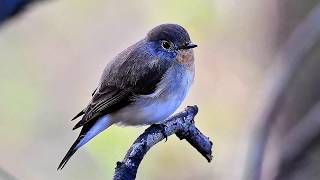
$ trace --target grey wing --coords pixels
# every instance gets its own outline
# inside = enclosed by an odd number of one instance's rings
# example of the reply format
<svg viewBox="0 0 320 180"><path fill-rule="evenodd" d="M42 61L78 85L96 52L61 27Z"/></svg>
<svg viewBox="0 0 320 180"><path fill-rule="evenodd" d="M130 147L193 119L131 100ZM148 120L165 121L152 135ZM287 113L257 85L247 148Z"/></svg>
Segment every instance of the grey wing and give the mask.
<svg viewBox="0 0 320 180"><path fill-rule="evenodd" d="M76 119L86 113L85 112L86 109L84 109L82 110L75 116L70 120L72 121ZM97 87L92 93L92 97L93 97L97 90Z"/></svg>
<svg viewBox="0 0 320 180"><path fill-rule="evenodd" d="M87 108L83 112L84 115L80 121L75 125L74 129L78 128L89 122L94 122L103 115L114 112L128 105L134 101L134 97L140 95L145 95L153 93L155 91L156 87L169 67L171 62L167 61L162 61L146 52L144 48L140 47L139 41L134 47L130 47L126 50L118 55L105 69L98 88L95 92L91 101Z"/></svg>
<svg viewBox="0 0 320 180"><path fill-rule="evenodd" d="M109 86L111 87L104 87L104 89L100 90L94 94L92 101L84 111L84 115L80 121L75 125L73 129L76 129L93 120L94 121L98 118L105 114L108 114L113 112L121 108L130 104L133 100L132 95L133 97L133 92L129 89L119 89Z"/></svg>

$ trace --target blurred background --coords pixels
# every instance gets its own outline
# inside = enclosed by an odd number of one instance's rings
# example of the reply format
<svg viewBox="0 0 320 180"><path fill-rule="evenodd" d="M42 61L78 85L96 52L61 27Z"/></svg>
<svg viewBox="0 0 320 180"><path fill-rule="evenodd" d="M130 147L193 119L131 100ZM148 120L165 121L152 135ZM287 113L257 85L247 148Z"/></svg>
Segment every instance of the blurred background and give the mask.
<svg viewBox="0 0 320 180"><path fill-rule="evenodd" d="M263 88L265 76L275 60L275 56L292 31L304 18L317 2L313 0L302 1L296 0L243 0L215 0L181 1L173 0L151 1L135 1L98 0L92 1L64 0L51 0L35 4L17 17L0 25L0 168L18 179L29 180L112 179L116 162L123 159L126 152L137 136L143 132L146 127L121 127L113 126L98 136L77 152L62 171L56 172L57 166L79 133L72 130L74 123L69 120L87 104L105 66L115 55L130 45L143 38L150 29L162 23L176 23L182 25L189 31L192 41L199 46L195 49L196 65L196 78L190 93L179 110L183 109L186 105L197 105L201 109L195 119L197 127L213 141L213 160L210 164L186 142L172 136L164 143L160 143L150 150L141 164L136 179L172 179L179 180L198 179L204 180L217 179L221 180L240 179L244 176L247 165L249 147L257 122L254 117L261 103L259 95ZM279 140L307 111L320 97L320 78L317 72L320 66L316 51L314 51L305 67L295 79L287 98L278 128L273 139ZM273 143L271 138L271 147L277 147L282 142ZM317 173L311 173L310 177L319 177Z"/></svg>

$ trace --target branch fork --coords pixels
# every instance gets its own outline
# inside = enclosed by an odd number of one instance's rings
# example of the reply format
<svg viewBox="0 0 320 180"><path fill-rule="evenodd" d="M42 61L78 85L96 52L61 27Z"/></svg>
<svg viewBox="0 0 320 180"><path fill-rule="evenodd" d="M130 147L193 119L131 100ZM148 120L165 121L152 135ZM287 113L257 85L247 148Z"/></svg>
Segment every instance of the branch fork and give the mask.
<svg viewBox="0 0 320 180"><path fill-rule="evenodd" d="M198 112L198 106L187 106L185 110L171 117L164 122L159 124L152 125L148 128L136 139L128 151L124 158L122 162L117 162L115 170L114 180L134 180L139 166L143 158L149 150L156 144L171 135L175 134L180 140L184 139L198 151L210 163L212 159L212 147L213 145L209 138L199 131L196 127L194 122L194 118Z"/></svg>

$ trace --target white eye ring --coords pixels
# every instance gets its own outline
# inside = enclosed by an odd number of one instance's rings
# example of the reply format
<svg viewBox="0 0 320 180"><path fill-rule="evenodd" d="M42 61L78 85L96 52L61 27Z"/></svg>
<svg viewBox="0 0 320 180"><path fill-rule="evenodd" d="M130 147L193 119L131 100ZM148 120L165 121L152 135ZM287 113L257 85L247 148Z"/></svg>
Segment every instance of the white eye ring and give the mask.
<svg viewBox="0 0 320 180"><path fill-rule="evenodd" d="M165 41L162 41L161 46L165 49L167 50L171 48L171 44L167 41L163 40Z"/></svg>

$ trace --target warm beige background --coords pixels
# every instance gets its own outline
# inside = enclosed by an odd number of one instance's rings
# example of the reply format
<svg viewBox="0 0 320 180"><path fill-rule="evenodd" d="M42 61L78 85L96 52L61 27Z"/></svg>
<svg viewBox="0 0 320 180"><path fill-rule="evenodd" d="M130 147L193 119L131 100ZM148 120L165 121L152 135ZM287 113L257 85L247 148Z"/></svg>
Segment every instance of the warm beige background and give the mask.
<svg viewBox="0 0 320 180"><path fill-rule="evenodd" d="M213 152L214 156L212 163L208 164L205 159L184 141L180 141L172 135L166 143L160 143L151 150L142 163L136 179L182 179L216 179L223 180L238 179L243 175L248 145L253 126L252 115L263 75L270 65L274 53L277 18L277 6L275 0L268 1L258 0L226 0L220 1L200 0L174 1L170 0L154 1L127 1L105 0L86 1L70 0L52 0L35 6L16 20L11 21L0 29L0 139L1 143L0 166L20 179L32 180L83 179L110 179L113 174L116 161L122 159L126 151L133 141L146 127L132 128L112 127L97 137L78 152L61 172L56 171L58 164L78 134L71 129L75 123L68 121L89 101L91 93L96 86L101 73L106 63L120 51L142 38L153 27L162 23L173 22L183 25L189 32L192 39L199 47L195 50L196 60L196 79L189 95L181 108L189 104L197 104L201 110L196 118L196 125L213 140L214 146Z"/></svg>

